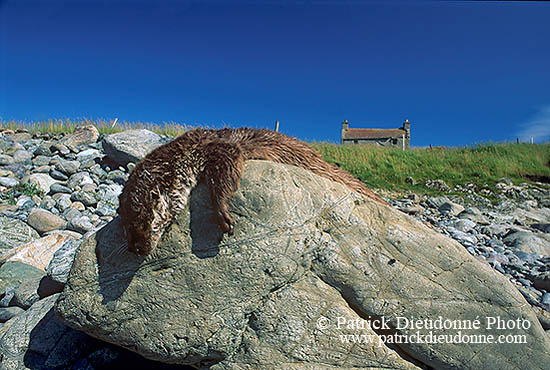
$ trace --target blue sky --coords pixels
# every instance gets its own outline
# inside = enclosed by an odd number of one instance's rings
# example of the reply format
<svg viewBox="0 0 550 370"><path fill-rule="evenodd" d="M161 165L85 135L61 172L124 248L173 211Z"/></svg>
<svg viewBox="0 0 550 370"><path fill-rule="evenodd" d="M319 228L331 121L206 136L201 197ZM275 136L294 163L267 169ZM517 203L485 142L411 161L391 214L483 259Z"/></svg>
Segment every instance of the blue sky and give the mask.
<svg viewBox="0 0 550 370"><path fill-rule="evenodd" d="M540 142L550 139L550 2L373 1L63 1L0 1L0 119L36 121L52 118L118 119L122 121L175 122L194 125L272 127L279 119L282 132L301 139L339 142L341 122L346 118L352 127L396 128L407 118L411 123L413 146L440 145L467 145L481 142L536 138Z"/></svg>

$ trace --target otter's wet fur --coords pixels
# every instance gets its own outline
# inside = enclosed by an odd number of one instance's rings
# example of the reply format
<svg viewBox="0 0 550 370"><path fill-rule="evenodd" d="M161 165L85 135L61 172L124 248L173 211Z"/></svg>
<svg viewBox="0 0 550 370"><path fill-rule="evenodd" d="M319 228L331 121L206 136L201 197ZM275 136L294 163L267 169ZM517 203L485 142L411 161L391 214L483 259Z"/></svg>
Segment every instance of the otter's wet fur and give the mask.
<svg viewBox="0 0 550 370"><path fill-rule="evenodd" d="M186 205L191 189L202 179L208 185L219 228L225 233L233 234L233 219L228 210L228 201L238 188L244 165L244 161L250 159L269 160L280 163L298 166L321 176L343 184L366 197L386 203L360 181L341 169L324 161L318 152L298 140L270 130L248 128L209 130L197 128L187 132L170 142L155 149L136 165L127 182L119 198L120 204L118 211L127 237L129 250L140 255L149 254L156 247L163 232L175 216Z"/></svg>

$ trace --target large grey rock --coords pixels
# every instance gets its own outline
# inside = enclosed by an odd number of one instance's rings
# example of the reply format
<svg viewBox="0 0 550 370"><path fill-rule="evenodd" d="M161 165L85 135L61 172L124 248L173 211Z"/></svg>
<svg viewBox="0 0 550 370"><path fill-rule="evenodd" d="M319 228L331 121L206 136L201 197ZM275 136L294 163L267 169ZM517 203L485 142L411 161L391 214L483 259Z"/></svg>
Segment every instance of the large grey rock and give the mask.
<svg viewBox="0 0 550 370"><path fill-rule="evenodd" d="M41 300L36 303L25 312L21 314L16 318L9 321L0 328L0 368L4 370L71 368L69 365L73 362L88 348L92 342L86 334L69 328L56 317L52 308L59 294L57 294Z"/></svg>
<svg viewBox="0 0 550 370"><path fill-rule="evenodd" d="M65 242L62 247L57 250L54 254L52 258L47 267L47 275L54 281L63 284L65 284L68 278L70 270L72 266L75 254L78 247L82 241L73 239Z"/></svg>
<svg viewBox="0 0 550 370"><path fill-rule="evenodd" d="M2 154L0 154L0 166L2 166L12 164L14 163L14 161L13 157L8 155Z"/></svg>
<svg viewBox="0 0 550 370"><path fill-rule="evenodd" d="M13 159L15 163L19 163L30 162L30 161L32 158L32 153L26 150L18 150L14 153L13 154Z"/></svg>
<svg viewBox="0 0 550 370"><path fill-rule="evenodd" d="M40 233L42 234L54 230L63 229L67 223L64 219L59 216L52 213L44 209L38 208L33 208L29 214L27 221L27 223Z"/></svg>
<svg viewBox="0 0 550 370"><path fill-rule="evenodd" d="M452 202L445 196L441 196L439 197L431 197L427 199L426 204L430 207L438 209L440 207L444 204Z"/></svg>
<svg viewBox="0 0 550 370"><path fill-rule="evenodd" d="M526 231L514 231L505 237L503 240L507 245L516 249L522 251L530 253L534 253L544 255L550 255L550 243L536 236L532 232Z"/></svg>
<svg viewBox="0 0 550 370"><path fill-rule="evenodd" d="M3 216L0 216L0 253L27 243L40 237L36 230L20 220Z"/></svg>
<svg viewBox="0 0 550 370"><path fill-rule="evenodd" d="M95 193L96 192L92 192L81 190L75 192L71 195L70 199L74 202L78 201L82 203L86 206L95 206L98 202L98 198Z"/></svg>
<svg viewBox="0 0 550 370"><path fill-rule="evenodd" d="M2 186L10 188L17 186L19 184L19 180L17 178L9 177L0 177L0 186Z"/></svg>
<svg viewBox="0 0 550 370"><path fill-rule="evenodd" d="M102 142L103 148L107 157L120 165L126 165L131 162L137 162L152 150L168 141L155 133L144 129L137 130L130 130L105 136Z"/></svg>
<svg viewBox="0 0 550 370"><path fill-rule="evenodd" d="M71 175L76 174L80 166L80 162L75 160L66 160L62 159L55 165L55 169L66 175Z"/></svg>
<svg viewBox="0 0 550 370"><path fill-rule="evenodd" d="M449 215L453 216L457 215L463 211L464 211L464 207L458 204L449 201L442 204L438 207L438 211L443 214L445 215Z"/></svg>
<svg viewBox="0 0 550 370"><path fill-rule="evenodd" d="M230 208L236 219L235 235L221 239L222 234L212 222L211 202L207 189L201 184L191 193L189 209L182 212L152 255L139 257L126 251L126 243L118 218L85 240L78 250L65 288L56 306L57 312L68 325L156 360L173 363L212 365L211 369L248 368L379 368L408 369L415 367L392 350L438 369L542 369L550 362L550 340L520 293L502 276L469 255L460 244L426 227L420 222L389 207L360 198L342 186L298 168L264 161L248 161L240 188L232 199ZM404 343L391 348L383 344L381 335L428 333L427 329L402 328L403 319L439 319L445 320L480 320L480 328L466 333L478 335L501 335L502 331L487 328L487 319L499 317L505 321L522 319L527 329L506 330L506 334L524 335L529 345L505 344ZM372 330L354 327L351 320L384 319L390 330ZM349 344L347 334L371 336L372 343ZM458 330L435 330L434 334L456 335Z"/></svg>
<svg viewBox="0 0 550 370"><path fill-rule="evenodd" d="M45 270L57 249L61 248L64 243L75 237L68 231L64 231L50 234L41 238L11 249L5 252L0 255L0 264L6 261L18 261L35 267L42 270Z"/></svg>
<svg viewBox="0 0 550 370"><path fill-rule="evenodd" d="M95 143L98 139L99 133L96 127L92 125L85 125L77 129L71 134L65 137L59 141L59 145L60 144L67 146L73 146L73 147Z"/></svg>
<svg viewBox="0 0 550 370"><path fill-rule="evenodd" d="M45 275L45 272L37 268L18 261L8 261L3 264L0 268L0 292L4 292L7 287L18 286L24 282L35 278L39 278Z"/></svg>
<svg viewBox="0 0 550 370"><path fill-rule="evenodd" d="M47 194L50 190L51 185L57 182L56 180L51 177L47 174L41 173L35 173L26 176L22 178L21 182L24 184L36 184L37 188Z"/></svg>

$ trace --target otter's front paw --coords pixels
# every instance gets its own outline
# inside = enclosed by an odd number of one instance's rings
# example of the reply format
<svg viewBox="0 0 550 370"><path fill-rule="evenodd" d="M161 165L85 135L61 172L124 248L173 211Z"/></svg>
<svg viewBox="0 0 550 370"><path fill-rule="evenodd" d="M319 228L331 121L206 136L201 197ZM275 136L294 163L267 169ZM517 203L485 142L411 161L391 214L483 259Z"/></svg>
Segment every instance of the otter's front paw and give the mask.
<svg viewBox="0 0 550 370"><path fill-rule="evenodd" d="M220 228L223 233L226 233L231 236L234 232L234 221L231 215L227 212L220 211L217 216L218 220L218 224Z"/></svg>

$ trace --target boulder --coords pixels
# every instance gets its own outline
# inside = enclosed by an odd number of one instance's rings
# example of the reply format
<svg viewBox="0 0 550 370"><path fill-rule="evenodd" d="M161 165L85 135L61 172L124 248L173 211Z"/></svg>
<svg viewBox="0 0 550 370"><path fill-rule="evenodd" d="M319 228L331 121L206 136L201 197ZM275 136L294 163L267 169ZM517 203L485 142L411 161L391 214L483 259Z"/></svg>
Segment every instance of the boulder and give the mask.
<svg viewBox="0 0 550 370"><path fill-rule="evenodd" d="M151 151L157 147L169 141L163 138L157 134L145 129L141 129L137 130L130 130L105 136L102 143L106 156L119 165L124 166L131 162L137 162L147 155Z"/></svg>
<svg viewBox="0 0 550 370"><path fill-rule="evenodd" d="M26 184L35 184L39 190L42 190L46 195L50 190L51 185L57 182L56 180L51 177L47 174L41 173L33 173L22 178L21 183Z"/></svg>
<svg viewBox="0 0 550 370"><path fill-rule="evenodd" d="M40 269L45 270L48 264L57 250L62 247L66 241L74 239L74 237L67 233L55 233L27 243L4 252L0 257L0 263L7 261L17 261L22 262Z"/></svg>
<svg viewBox="0 0 550 370"><path fill-rule="evenodd" d="M81 244L81 240L71 239L73 240L66 241L61 248L56 251L50 261L47 267L47 275L54 281L62 284L66 283L78 246Z"/></svg>
<svg viewBox="0 0 550 370"><path fill-rule="evenodd" d="M87 125L78 128L71 134L65 137L59 141L59 144L76 147L78 146L91 144L96 142L99 137L99 133L96 127L92 125Z"/></svg>
<svg viewBox="0 0 550 370"><path fill-rule="evenodd" d="M118 218L84 240L78 250L66 285L56 305L56 311L68 325L103 340L114 343L154 360L218 369L245 368L378 368L411 369L424 364L439 369L541 369L550 364L550 342L535 314L515 287L504 277L472 257L455 241L428 228L415 219L389 207L360 197L343 186L299 168L265 161L247 161L239 191L231 200L230 209L235 218L235 235L224 237L213 222L210 196L204 184L199 184L191 193L189 203L163 237L157 249L147 256L137 256L127 251L125 237ZM431 332L435 335L524 335L528 345L509 344L421 343L414 339ZM521 321L522 327L502 331L489 324L497 317L507 323ZM429 329L408 324L420 320L436 325L444 321L452 324L452 328ZM392 345L404 336L410 340ZM460 330L459 325L469 325L470 329Z"/></svg>
<svg viewBox="0 0 550 370"><path fill-rule="evenodd" d="M51 231L65 228L67 222L61 217L41 208L35 208L30 211L27 221L27 223L31 226L41 234Z"/></svg>
<svg viewBox="0 0 550 370"><path fill-rule="evenodd" d="M20 246L40 237L37 231L22 221L20 220L3 216L0 216L0 253L2 253L13 248Z"/></svg>
<svg viewBox="0 0 550 370"><path fill-rule="evenodd" d="M82 353L88 349L93 342L89 340L87 335L81 332L70 329L56 317L52 308L59 294L56 294L39 301L28 310L6 323L0 329L0 368L7 370L32 369L62 369L71 368L69 365L77 359Z"/></svg>
<svg viewBox="0 0 550 370"><path fill-rule="evenodd" d="M519 230L518 231L514 231L508 234L503 240L505 244L516 249L516 250L523 251L528 253L532 253L544 255L550 255L550 243L547 242L538 237L531 232L527 231Z"/></svg>
<svg viewBox="0 0 550 370"><path fill-rule="evenodd" d="M45 275L45 271L36 268L36 267L17 261L8 261L0 266L0 294L5 291L6 288L11 287L18 286L27 280L31 280L35 278L40 278Z"/></svg>

